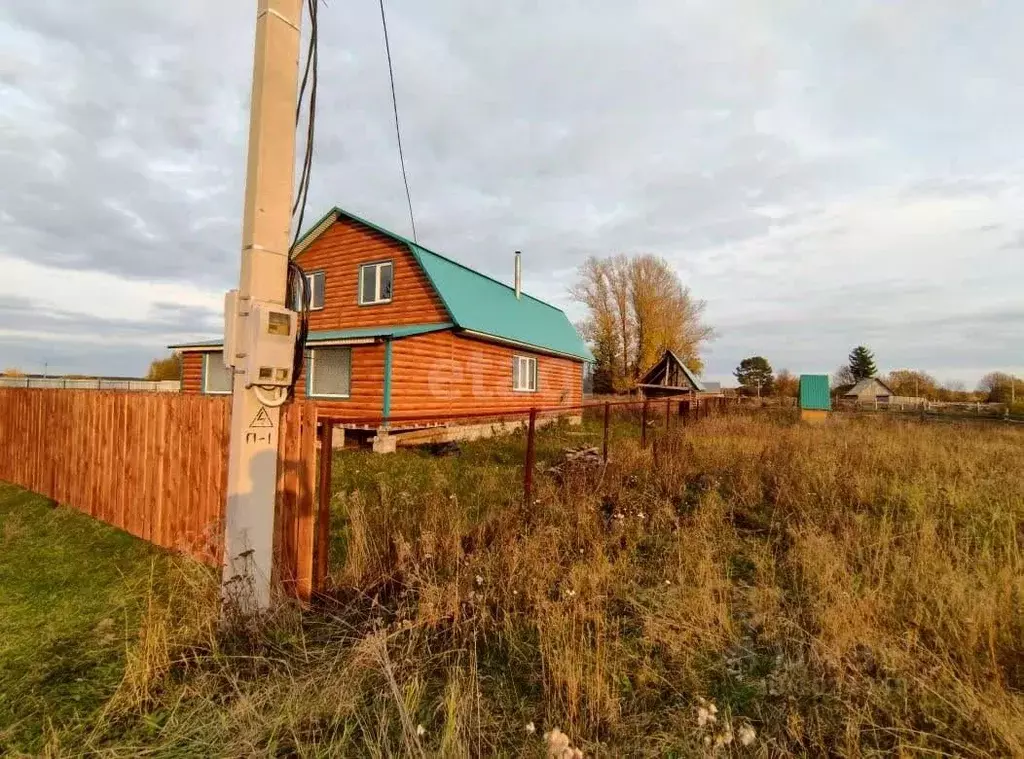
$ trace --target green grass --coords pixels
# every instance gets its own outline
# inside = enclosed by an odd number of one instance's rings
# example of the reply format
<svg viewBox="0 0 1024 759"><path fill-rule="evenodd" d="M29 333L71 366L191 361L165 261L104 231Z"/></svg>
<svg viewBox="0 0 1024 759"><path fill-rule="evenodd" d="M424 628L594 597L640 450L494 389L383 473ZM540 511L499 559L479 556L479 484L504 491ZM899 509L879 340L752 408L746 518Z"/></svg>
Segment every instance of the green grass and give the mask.
<svg viewBox="0 0 1024 759"><path fill-rule="evenodd" d="M82 729L93 721L117 687L124 671L126 645L135 643L140 608L150 584L150 572L160 553L130 536L79 513L55 506L52 501L0 482L0 754L39 751L48 730Z"/></svg>

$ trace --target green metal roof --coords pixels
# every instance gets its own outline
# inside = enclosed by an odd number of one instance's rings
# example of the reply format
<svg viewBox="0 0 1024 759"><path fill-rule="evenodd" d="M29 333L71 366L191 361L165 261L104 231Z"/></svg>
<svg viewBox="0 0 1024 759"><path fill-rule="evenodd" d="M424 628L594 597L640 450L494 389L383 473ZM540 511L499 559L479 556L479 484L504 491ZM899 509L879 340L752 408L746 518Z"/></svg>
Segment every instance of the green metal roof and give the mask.
<svg viewBox="0 0 1024 759"><path fill-rule="evenodd" d="M349 218L406 245L427 276L450 315L455 327L503 340L588 361L594 361L593 355L562 310L524 293L517 300L513 287L491 278L382 227L336 207L315 223L299 241L299 245L332 214Z"/></svg>
<svg viewBox="0 0 1024 759"><path fill-rule="evenodd" d="M310 331L307 342L321 342L331 340L366 338L373 337L382 337L399 338L406 337L451 329L454 325L451 322L388 326L376 326L338 330L332 330Z"/></svg>
<svg viewBox="0 0 1024 759"><path fill-rule="evenodd" d="M800 403L801 409L820 410L831 410L831 404L829 378L827 375L801 375L799 385Z"/></svg>
<svg viewBox="0 0 1024 759"><path fill-rule="evenodd" d="M454 325L449 322L437 323L364 327L339 330L328 330L310 331L307 337L307 344L328 341L352 339L379 338L399 338L406 337L451 329ZM202 348L217 347L222 346L222 340L218 339L168 346L172 349Z"/></svg>

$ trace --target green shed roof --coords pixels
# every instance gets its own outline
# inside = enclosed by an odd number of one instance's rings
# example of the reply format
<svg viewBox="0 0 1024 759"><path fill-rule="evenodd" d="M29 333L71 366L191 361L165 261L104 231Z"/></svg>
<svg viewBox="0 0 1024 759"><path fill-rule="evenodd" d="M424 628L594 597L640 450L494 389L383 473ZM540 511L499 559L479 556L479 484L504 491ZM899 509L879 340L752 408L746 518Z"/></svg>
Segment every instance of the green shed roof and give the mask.
<svg viewBox="0 0 1024 759"><path fill-rule="evenodd" d="M314 224L298 242L300 251L311 234L325 229L324 223L332 215L349 218L406 245L430 281L450 315L455 327L510 342L591 361L595 358L562 310L524 293L516 299L514 288L422 246L382 227L336 207Z"/></svg>
<svg viewBox="0 0 1024 759"><path fill-rule="evenodd" d="M827 375L801 375L799 384L800 398L800 405L802 409L819 410L831 410L831 404L829 378Z"/></svg>

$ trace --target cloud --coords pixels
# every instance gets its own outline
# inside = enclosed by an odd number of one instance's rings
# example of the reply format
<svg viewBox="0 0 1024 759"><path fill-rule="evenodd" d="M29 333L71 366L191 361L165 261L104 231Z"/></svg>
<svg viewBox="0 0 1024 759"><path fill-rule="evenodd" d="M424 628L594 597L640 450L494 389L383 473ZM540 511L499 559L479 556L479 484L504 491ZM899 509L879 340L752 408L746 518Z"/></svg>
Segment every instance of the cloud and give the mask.
<svg viewBox="0 0 1024 759"><path fill-rule="evenodd" d="M652 0L637 7L609 2L471 4L390 0L388 10L403 134L418 229L422 242L502 279L511 279L511 251L523 249L526 289L581 314L565 295L576 267L587 255L652 251L669 259L700 298L721 335L708 356L709 376L722 378L748 353L765 353L777 366L832 369L857 342L871 342L884 366L911 365L948 371L970 382L987 369L1006 368L1024 321L1009 303L1020 275L1023 145L1017 125L1024 116L1024 74L1015 37L1024 13L1012 3L913 0L902 4ZM1 345L7 360L33 370L43 351L86 371L141 372L170 340L219 330L220 293L236 283L254 17L250 0L162 4L107 0L76 4L39 0L0 10L0 261ZM410 231L393 132L389 84L376 5L323 6L319 116L308 221L335 203L404 233Z"/></svg>

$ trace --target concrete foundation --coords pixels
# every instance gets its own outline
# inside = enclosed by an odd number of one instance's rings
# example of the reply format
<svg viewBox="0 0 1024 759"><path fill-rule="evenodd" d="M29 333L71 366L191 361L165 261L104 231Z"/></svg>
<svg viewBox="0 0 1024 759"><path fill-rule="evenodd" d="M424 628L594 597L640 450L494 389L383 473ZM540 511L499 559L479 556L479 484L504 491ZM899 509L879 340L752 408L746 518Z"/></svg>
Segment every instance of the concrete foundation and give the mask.
<svg viewBox="0 0 1024 759"><path fill-rule="evenodd" d="M484 423L443 426L405 432L392 432L388 436L399 445L407 446L439 443L469 441L484 439L525 429L528 422L521 420L514 421L500 421ZM563 419L570 425L577 426L582 424L582 415L573 415L560 417L541 417L536 420L536 428L549 425ZM379 433L374 443L374 451L378 451L376 440L380 438ZM379 452L390 452L385 449Z"/></svg>
<svg viewBox="0 0 1024 759"><path fill-rule="evenodd" d="M377 435L372 438L372 449L374 453L394 453L397 449L398 440L396 436L384 431L378 431Z"/></svg>

